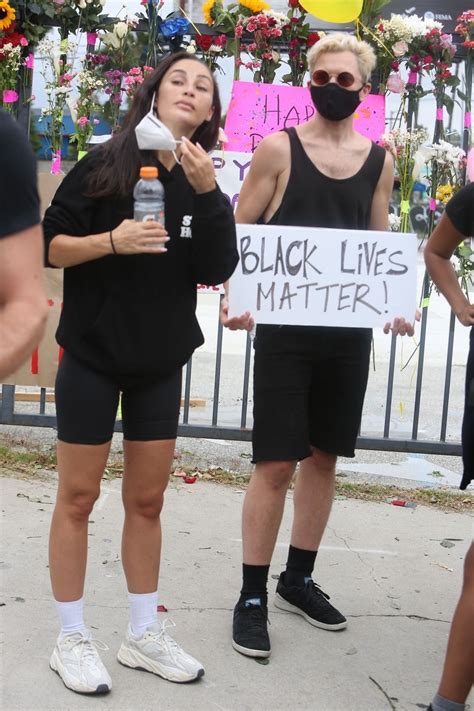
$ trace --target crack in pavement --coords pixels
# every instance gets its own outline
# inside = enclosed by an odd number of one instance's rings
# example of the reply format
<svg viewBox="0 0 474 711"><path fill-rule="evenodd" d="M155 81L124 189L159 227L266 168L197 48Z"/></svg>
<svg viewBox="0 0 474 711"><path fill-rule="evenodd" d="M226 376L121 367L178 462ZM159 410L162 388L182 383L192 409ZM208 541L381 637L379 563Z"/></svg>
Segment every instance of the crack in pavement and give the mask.
<svg viewBox="0 0 474 711"><path fill-rule="evenodd" d="M372 566L363 559L358 551L353 550L344 537L338 534L334 528L327 526L327 527L333 534L336 538L344 544L349 551L355 554L358 558L362 565L369 569L371 576L372 580L382 593L387 594L378 581L375 576L375 572Z"/></svg>

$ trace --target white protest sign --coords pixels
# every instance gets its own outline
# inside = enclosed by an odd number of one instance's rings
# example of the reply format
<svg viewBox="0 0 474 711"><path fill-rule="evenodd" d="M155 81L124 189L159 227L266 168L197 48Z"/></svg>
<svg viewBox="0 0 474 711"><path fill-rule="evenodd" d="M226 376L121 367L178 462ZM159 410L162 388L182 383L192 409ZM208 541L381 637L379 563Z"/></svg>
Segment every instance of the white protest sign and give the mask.
<svg viewBox="0 0 474 711"><path fill-rule="evenodd" d="M236 206L242 184L250 166L252 154L239 152L223 151L217 151L212 155L215 171L216 181L224 194L228 196L234 210Z"/></svg>
<svg viewBox="0 0 474 711"><path fill-rule="evenodd" d="M416 307L416 269L417 239L415 234L396 234L384 232L264 225L237 225L237 240L240 260L229 286L229 317L238 316L249 310L257 323L296 325L313 325L355 327L370 327L382 325L396 317L404 317L412 321Z"/></svg>
<svg viewBox="0 0 474 711"><path fill-rule="evenodd" d="M250 166L252 155L247 153L224 151L217 151L212 156L216 177L216 181L223 192L229 199L234 210L236 206L243 181L246 174ZM211 286L199 284L197 286L198 294L224 294L225 291L223 285Z"/></svg>

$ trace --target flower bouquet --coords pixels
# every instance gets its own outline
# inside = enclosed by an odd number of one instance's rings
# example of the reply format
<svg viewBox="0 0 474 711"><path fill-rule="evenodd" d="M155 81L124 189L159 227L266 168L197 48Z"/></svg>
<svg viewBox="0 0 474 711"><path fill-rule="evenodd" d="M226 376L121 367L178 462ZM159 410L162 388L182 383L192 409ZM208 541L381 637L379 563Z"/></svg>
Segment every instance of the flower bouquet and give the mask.
<svg viewBox="0 0 474 711"><path fill-rule="evenodd" d="M265 10L269 10L270 6L263 0L241 0L237 3L232 3L224 7L222 0L206 0L202 7L205 21L209 26L230 37L226 44L226 54L234 58L234 80L238 80L240 76L240 67L242 63L240 58L241 50L241 36L237 35L236 30L237 24L242 20L258 14ZM258 65L256 64L251 67L256 69Z"/></svg>
<svg viewBox="0 0 474 711"><path fill-rule="evenodd" d="M400 232L408 232L410 229L410 198L415 181L413 170L415 165L415 156L419 148L427 140L427 133L425 129L417 129L404 131L400 129L394 129L382 135L380 143L383 147L391 153L395 162L396 175L399 181L400 187Z"/></svg>

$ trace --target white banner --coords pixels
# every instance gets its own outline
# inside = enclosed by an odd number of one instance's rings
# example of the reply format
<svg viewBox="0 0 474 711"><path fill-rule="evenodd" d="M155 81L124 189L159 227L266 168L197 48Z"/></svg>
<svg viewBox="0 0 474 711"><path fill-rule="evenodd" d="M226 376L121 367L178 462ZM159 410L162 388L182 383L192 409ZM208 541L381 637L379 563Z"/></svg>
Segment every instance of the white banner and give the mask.
<svg viewBox="0 0 474 711"><path fill-rule="evenodd" d="M237 230L240 261L229 285L229 314L231 318L250 310L257 323L297 325L314 325L356 327L370 327L382 325L396 317L403 317L413 321L416 307L416 269L417 239L415 234L396 234L384 232L260 225L238 225Z"/></svg>
<svg viewBox="0 0 474 711"><path fill-rule="evenodd" d="M252 154L240 152L220 151L212 155L216 177L216 181L221 189L228 197L234 210L235 210L243 180L246 176L252 159Z"/></svg>

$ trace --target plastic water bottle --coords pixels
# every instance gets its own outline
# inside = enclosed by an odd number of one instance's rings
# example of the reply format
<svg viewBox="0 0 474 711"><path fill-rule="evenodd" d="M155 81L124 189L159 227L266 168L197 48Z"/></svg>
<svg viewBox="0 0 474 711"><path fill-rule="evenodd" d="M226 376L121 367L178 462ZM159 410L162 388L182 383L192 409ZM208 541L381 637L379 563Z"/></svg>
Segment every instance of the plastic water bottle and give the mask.
<svg viewBox="0 0 474 711"><path fill-rule="evenodd" d="M153 220L160 223L164 226L165 222L165 205L164 188L158 177L158 169L155 167L142 167L140 170L140 178L135 187L133 192L134 200L134 221L143 222Z"/></svg>

